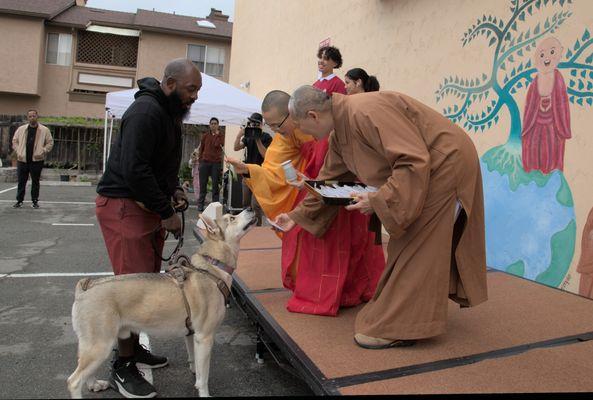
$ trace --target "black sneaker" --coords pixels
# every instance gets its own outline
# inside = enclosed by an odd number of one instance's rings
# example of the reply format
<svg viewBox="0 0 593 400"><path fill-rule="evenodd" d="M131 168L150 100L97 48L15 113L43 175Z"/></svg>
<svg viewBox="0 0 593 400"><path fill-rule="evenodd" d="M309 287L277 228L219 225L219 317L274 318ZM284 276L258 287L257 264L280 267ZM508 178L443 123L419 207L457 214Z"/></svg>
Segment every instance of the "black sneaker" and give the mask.
<svg viewBox="0 0 593 400"><path fill-rule="evenodd" d="M21 208L23 203L22 201L18 201L11 207L16 208Z"/></svg>
<svg viewBox="0 0 593 400"><path fill-rule="evenodd" d="M168 364L168 358L154 355L143 346L138 344L134 348L134 359L138 368L147 368L151 369L163 367Z"/></svg>
<svg viewBox="0 0 593 400"><path fill-rule="evenodd" d="M33 201L32 204L32 208L38 209L39 207L39 205L37 201Z"/></svg>
<svg viewBox="0 0 593 400"><path fill-rule="evenodd" d="M136 366L133 361L128 361L119 366L117 360L113 366L109 381L111 386L126 398L150 398L155 397L157 393L153 385L144 379L143 374Z"/></svg>

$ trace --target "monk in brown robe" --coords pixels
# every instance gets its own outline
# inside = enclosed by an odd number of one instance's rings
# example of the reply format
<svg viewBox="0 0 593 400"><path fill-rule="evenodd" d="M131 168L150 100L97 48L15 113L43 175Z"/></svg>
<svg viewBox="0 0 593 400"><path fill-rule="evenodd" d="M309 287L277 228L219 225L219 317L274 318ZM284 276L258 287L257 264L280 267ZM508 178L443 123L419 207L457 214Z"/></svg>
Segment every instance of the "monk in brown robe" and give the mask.
<svg viewBox="0 0 593 400"><path fill-rule="evenodd" d="M374 296L360 311L355 322L355 341L360 346L374 349L410 345L417 340L442 334L446 329L447 297L464 307L480 304L487 298L484 216L482 182L478 156L472 140L462 129L440 114L417 100L396 92L374 92L348 96L337 94L330 96L310 86L303 86L295 91L290 103L291 117L302 131L318 138L330 135L329 150L317 179L351 181L357 177L362 183L379 188L377 192L353 194L357 203L346 207L367 214L376 214L390 236L387 262ZM311 195L291 213L278 215L275 221L285 229L291 229L297 224L316 235L322 235L335 215L337 206L327 206Z"/></svg>

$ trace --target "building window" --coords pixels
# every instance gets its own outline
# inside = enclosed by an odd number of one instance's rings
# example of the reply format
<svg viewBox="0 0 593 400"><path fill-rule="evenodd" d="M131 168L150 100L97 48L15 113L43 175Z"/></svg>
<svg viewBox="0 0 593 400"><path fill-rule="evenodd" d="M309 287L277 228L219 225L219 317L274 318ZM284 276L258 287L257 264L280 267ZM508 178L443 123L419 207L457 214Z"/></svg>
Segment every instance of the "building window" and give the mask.
<svg viewBox="0 0 593 400"><path fill-rule="evenodd" d="M223 75L224 63L224 49L220 48L212 47L208 47L206 54L206 74L213 76L221 77Z"/></svg>
<svg viewBox="0 0 593 400"><path fill-rule="evenodd" d="M126 36L101 33L89 31L79 31L78 36L78 42L76 56L76 61L82 63L127 67L135 68L137 64L138 42L138 37Z"/></svg>
<svg viewBox="0 0 593 400"><path fill-rule="evenodd" d="M48 33L47 37L46 56L46 63L50 64L54 64L67 66L71 64L72 34L52 33Z"/></svg>
<svg viewBox="0 0 593 400"><path fill-rule="evenodd" d="M204 66L205 58L206 46L198 45L194 45L190 44L188 47L188 58L197 65L200 71L204 72Z"/></svg>
<svg viewBox="0 0 593 400"><path fill-rule="evenodd" d="M217 77L222 77L224 72L225 52L223 48L200 45L188 44L188 58L194 62L201 71L209 75Z"/></svg>

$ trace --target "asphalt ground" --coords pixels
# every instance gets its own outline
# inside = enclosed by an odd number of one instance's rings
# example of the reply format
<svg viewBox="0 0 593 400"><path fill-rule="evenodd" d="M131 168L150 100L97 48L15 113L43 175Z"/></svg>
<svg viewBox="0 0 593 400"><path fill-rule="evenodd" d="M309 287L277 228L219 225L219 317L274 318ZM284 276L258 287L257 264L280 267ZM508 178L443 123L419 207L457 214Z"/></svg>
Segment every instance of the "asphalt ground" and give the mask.
<svg viewBox="0 0 593 400"><path fill-rule="evenodd" d="M40 209L31 208L28 186L25 203L21 209L12 209L16 193L15 184L0 182L0 398L69 398L66 380L76 367L77 339L71 324L71 310L76 282L87 274L112 272L108 257L94 211L95 187L41 186ZM209 387L211 396L305 396L313 394L304 382L280 368L268 355L262 365L255 360L256 331L253 325L236 304L232 303L223 323L216 335L210 371ZM169 357L169 366L152 371L154 384L160 397L194 397L199 394L193 387L194 377L187 367L187 357L183 338L158 338L150 337L149 341L152 352ZM197 244L191 233L191 227L195 222L195 208L189 208L183 253L191 253ZM123 397L112 389L95 394L85 390L82 395L87 398ZM109 374L110 363L108 359L96 374L99 379L106 379ZM165 254L170 254L176 242L170 240L165 247Z"/></svg>

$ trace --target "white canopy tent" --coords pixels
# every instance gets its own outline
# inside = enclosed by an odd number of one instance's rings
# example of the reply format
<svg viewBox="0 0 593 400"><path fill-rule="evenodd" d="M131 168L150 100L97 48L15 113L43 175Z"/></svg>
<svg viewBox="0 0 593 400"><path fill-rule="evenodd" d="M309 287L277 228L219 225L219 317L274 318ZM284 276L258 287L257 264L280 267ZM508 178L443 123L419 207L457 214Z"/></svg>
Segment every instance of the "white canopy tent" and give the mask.
<svg viewBox="0 0 593 400"><path fill-rule="evenodd" d="M218 118L221 126L232 125L241 125L252 113L261 111L261 100L217 79L202 73L202 87L198 93L198 99L192 106L189 114L183 123L192 124L208 124L212 116ZM138 88L128 90L109 92L106 97L105 130L105 136L103 152L103 172L105 169L110 149L108 145L111 141L114 119L121 118L129 106L134 100L134 96Z"/></svg>

